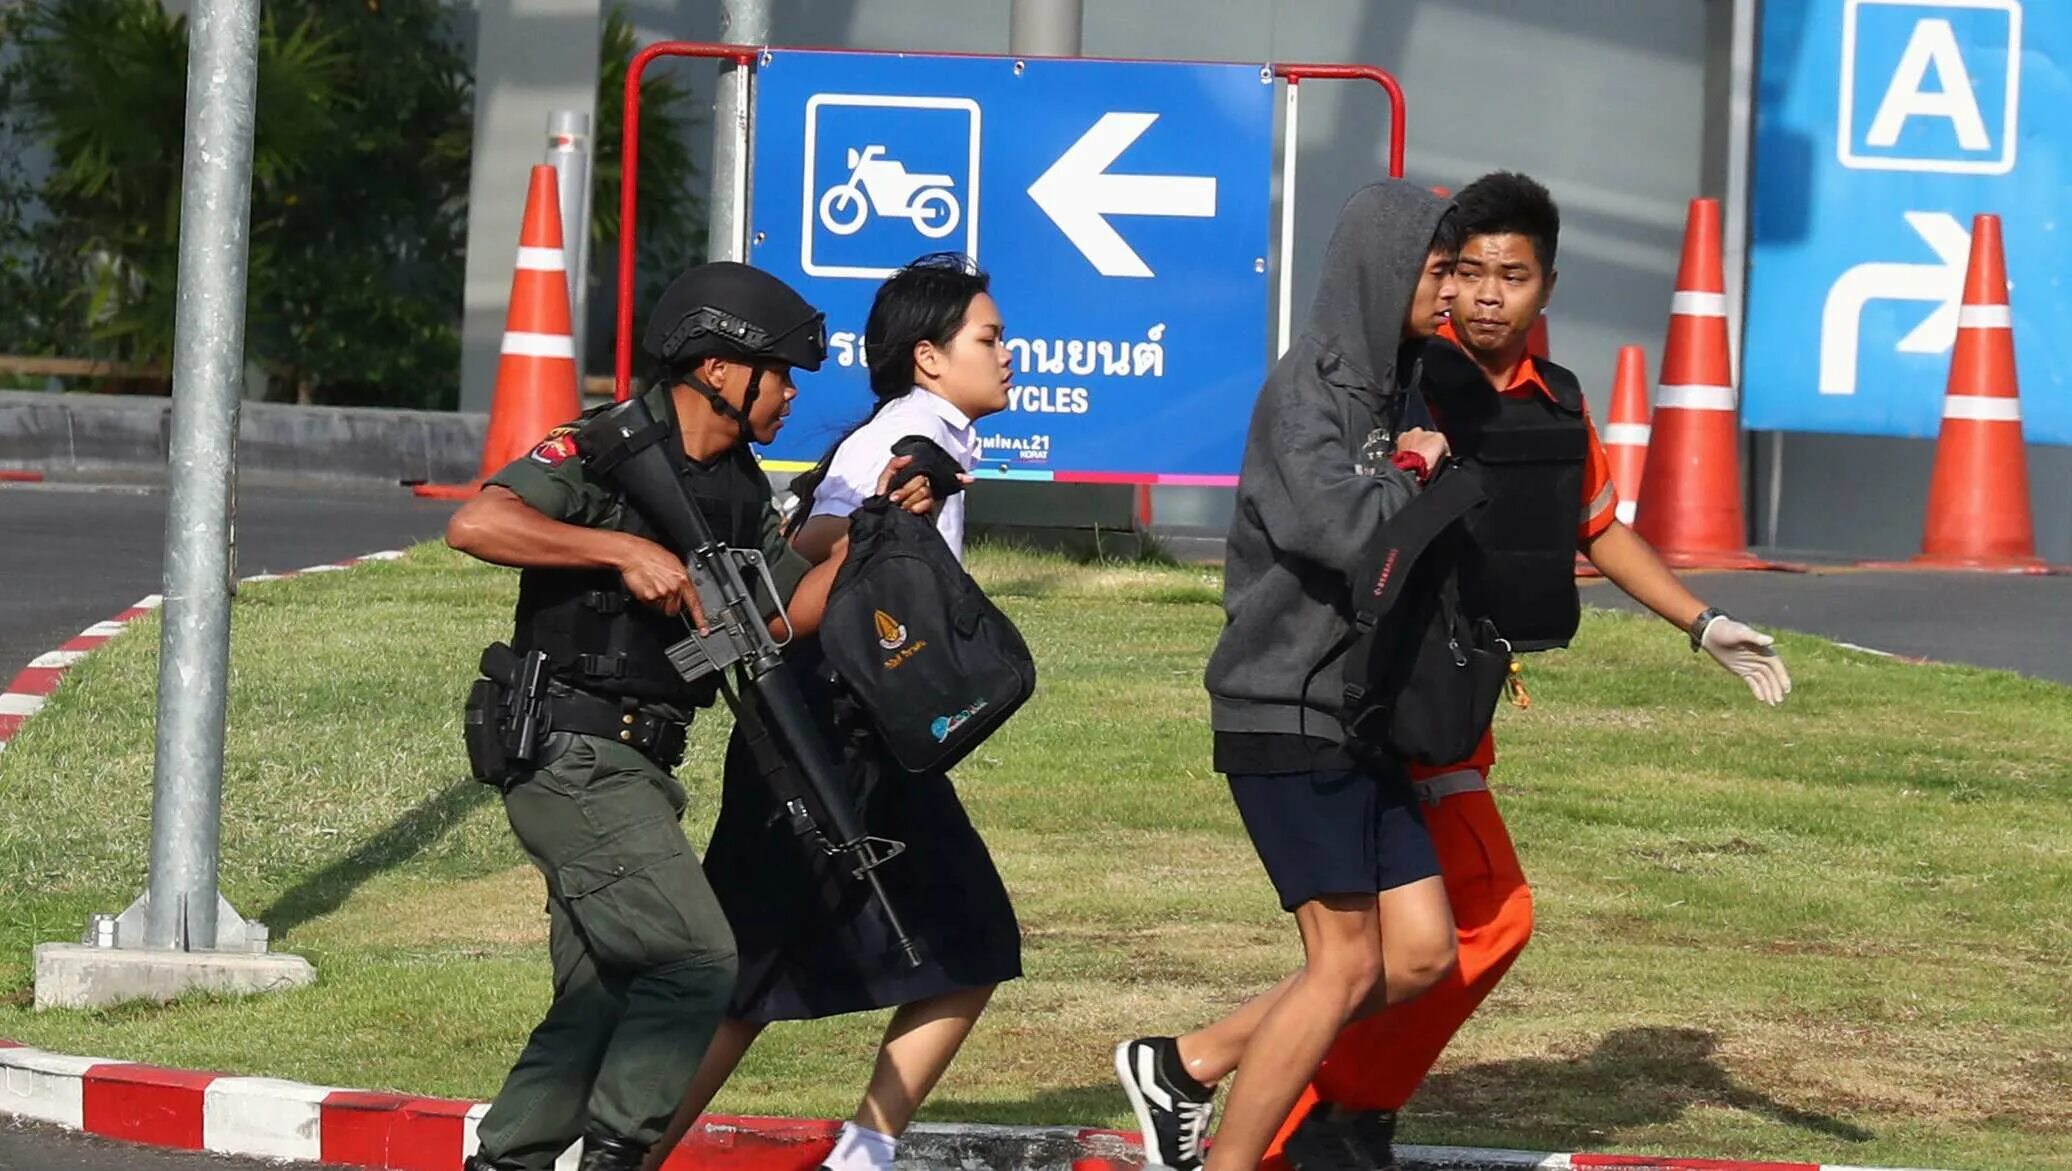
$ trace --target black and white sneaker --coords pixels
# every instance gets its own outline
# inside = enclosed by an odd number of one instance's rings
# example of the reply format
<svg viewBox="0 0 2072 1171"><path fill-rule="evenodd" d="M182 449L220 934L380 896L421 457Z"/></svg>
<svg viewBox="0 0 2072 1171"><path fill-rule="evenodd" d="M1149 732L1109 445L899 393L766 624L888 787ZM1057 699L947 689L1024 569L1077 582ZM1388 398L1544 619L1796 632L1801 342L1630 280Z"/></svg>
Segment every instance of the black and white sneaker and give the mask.
<svg viewBox="0 0 2072 1171"><path fill-rule="evenodd" d="M1313 1108L1289 1137L1282 1153L1292 1171L1399 1171L1392 1144L1397 1114L1382 1110L1352 1110L1322 1102Z"/></svg>
<svg viewBox="0 0 2072 1171"><path fill-rule="evenodd" d="M1203 1161L1203 1148L1213 1109L1214 1088L1202 1085L1184 1069L1175 1039L1168 1037L1149 1037L1123 1042L1115 1051L1115 1070L1140 1125L1147 1163L1180 1171L1198 1171Z"/></svg>

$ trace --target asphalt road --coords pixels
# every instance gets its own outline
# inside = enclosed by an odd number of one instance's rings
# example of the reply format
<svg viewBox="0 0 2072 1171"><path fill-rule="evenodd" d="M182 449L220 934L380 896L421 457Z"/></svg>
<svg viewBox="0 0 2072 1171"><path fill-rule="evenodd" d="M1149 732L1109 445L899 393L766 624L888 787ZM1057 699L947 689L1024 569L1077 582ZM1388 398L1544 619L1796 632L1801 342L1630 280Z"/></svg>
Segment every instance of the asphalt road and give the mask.
<svg viewBox="0 0 2072 1171"><path fill-rule="evenodd" d="M37 485L0 484L0 687L34 657L161 588L167 497L161 488L53 483ZM236 576L288 571L386 549L400 548L440 533L455 504L418 499L405 489L304 484L240 484L236 513Z"/></svg>
<svg viewBox="0 0 2072 1171"><path fill-rule="evenodd" d="M2072 576L2037 577L1941 572L1862 571L1845 569L1804 573L1711 573L1690 575L1685 581L1701 598L1758 627L1803 631L1897 655L2006 669L2072 684ZM1636 611L1641 608L1614 587L1600 582L1584 588L1585 602Z"/></svg>
<svg viewBox="0 0 2072 1171"><path fill-rule="evenodd" d="M57 1127L0 1120L0 1171L280 1171L284 1167L303 1171L352 1171L335 1165L231 1157L194 1152L157 1150L75 1133Z"/></svg>
<svg viewBox="0 0 2072 1171"><path fill-rule="evenodd" d="M2072 577L2008 577L1995 575L1824 570L1812 573L1722 573L1694 575L1690 580L1700 596L1755 624L1809 632L1896 654L2002 668L2072 684L2072 661L2063 632L2072 629ZM161 588L166 497L160 488L79 484L0 485L0 685L35 656ZM236 527L238 576L289 570L408 544L437 535L455 505L418 499L403 489L248 483L240 486ZM1600 582L1585 588L1585 599L1597 605L1637 608L1617 590Z"/></svg>

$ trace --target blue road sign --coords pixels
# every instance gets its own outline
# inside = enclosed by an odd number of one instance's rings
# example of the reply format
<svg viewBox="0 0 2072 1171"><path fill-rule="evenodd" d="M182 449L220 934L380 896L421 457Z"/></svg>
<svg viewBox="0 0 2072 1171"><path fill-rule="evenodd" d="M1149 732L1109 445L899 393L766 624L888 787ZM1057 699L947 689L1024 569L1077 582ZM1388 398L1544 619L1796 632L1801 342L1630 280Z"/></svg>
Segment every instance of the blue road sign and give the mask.
<svg viewBox="0 0 2072 1171"><path fill-rule="evenodd" d="M1744 423L1752 428L1920 437L1937 435L1975 213L2003 217L2026 437L2033 441L2072 445L2072 294L2063 281L2072 264L2072 236L2061 222L2072 199L2072 80L2072 5L2059 0L1767 0L1763 7L1743 398Z"/></svg>
<svg viewBox="0 0 2072 1171"><path fill-rule="evenodd" d="M805 377L790 422L766 456L778 470L809 464L870 405L861 341L872 296L883 277L920 255L942 251L965 252L991 273L1017 365L1010 408L979 423L984 474L1033 480L1234 483L1245 428L1268 361L1270 199L1274 85L1261 65L953 57L775 50L756 71L751 261L794 284L827 313L832 356L820 374Z"/></svg>

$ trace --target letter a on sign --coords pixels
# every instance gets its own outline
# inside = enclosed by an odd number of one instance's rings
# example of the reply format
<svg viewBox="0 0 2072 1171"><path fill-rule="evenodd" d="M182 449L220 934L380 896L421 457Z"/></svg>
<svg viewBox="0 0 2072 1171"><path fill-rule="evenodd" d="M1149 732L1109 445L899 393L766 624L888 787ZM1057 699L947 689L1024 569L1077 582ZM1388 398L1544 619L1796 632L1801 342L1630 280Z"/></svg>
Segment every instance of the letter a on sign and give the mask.
<svg viewBox="0 0 2072 1171"><path fill-rule="evenodd" d="M1919 22L1880 105L1866 140L1872 145L1889 148L1896 145L1909 117L1938 117L1950 120L1960 147L1967 151L1986 151L1992 147L1956 36L1948 19L1926 19ZM1938 89L1931 91L1924 88L1930 69L1936 73Z"/></svg>
<svg viewBox="0 0 2072 1171"><path fill-rule="evenodd" d="M1841 165L1856 169L2000 175L2014 170L2019 117L2023 0L1843 0L1837 150Z"/></svg>

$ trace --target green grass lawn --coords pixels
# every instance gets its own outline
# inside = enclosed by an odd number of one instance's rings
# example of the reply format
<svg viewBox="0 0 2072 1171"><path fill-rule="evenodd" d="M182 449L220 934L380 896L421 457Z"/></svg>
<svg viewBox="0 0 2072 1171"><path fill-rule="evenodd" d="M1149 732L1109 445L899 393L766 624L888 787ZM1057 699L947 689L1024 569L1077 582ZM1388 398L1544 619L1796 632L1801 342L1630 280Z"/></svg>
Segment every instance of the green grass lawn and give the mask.
<svg viewBox="0 0 2072 1171"><path fill-rule="evenodd" d="M1592 612L1575 651L1538 656L1527 666L1534 706L1500 713L1500 795L1536 891L1535 942L1418 1098L1402 1130L1409 1141L1964 1168L2072 1168L2072 690L1994 672L1890 663L1799 636L1782 640L1798 689L1784 709L1767 710L1660 623ZM541 885L510 840L491 792L465 778L458 709L481 645L506 635L515 577L427 546L402 561L246 588L237 599L222 858L225 895L319 969L316 987L270 998L37 1014L29 1008L33 943L77 937L91 911L119 911L143 886L148 853L156 618L84 661L0 760L0 1035L63 1051L324 1083L481 1098L490 1095L548 997ZM1007 986L925 1113L934 1119L1127 1125L1107 1056L1116 1038L1201 1024L1286 972L1300 955L1210 761L1200 668L1221 623L1218 577L1198 568L1074 563L988 548L975 569L1027 633L1043 670L1039 696L957 773L960 787L1013 892L1025 931L1026 979ZM854 1106L882 1020L877 1015L772 1029L716 1105L729 1112L840 1116ZM697 839L715 813L723 715L701 722L685 769Z"/></svg>

